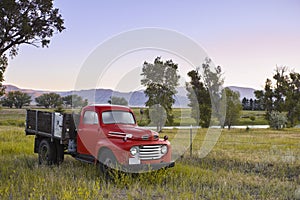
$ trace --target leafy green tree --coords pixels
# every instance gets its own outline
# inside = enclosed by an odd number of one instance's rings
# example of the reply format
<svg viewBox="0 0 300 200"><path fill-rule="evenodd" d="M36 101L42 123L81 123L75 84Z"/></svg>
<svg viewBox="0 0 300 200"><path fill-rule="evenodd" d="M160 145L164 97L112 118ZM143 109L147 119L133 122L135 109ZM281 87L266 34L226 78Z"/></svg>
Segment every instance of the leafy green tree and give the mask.
<svg viewBox="0 0 300 200"><path fill-rule="evenodd" d="M3 75L8 64L7 52L11 58L17 55L19 46L22 44L28 44L37 47L48 47L50 40L54 33L63 31L66 28L63 26L64 22L58 9L53 7L53 0L45 0L41 1L37 0L1 0L0 3L0 69L0 96L5 92L2 84L3 80Z"/></svg>
<svg viewBox="0 0 300 200"><path fill-rule="evenodd" d="M142 72L142 77L141 84L145 86L146 88L144 92L148 99L145 105L151 107L155 105L159 105L166 111L167 119L167 124L172 124L173 122L172 106L175 102L174 95L177 93L176 88L178 86L180 77L178 74L178 64L174 64L172 60L162 61L160 56L154 59L154 63L149 63L145 61L143 65ZM160 130L163 127L159 127ZM162 120L164 119L159 119Z"/></svg>
<svg viewBox="0 0 300 200"><path fill-rule="evenodd" d="M82 107L87 105L87 101L82 99L82 97L76 94L72 94L74 95L68 95L64 97L62 97L63 104L67 107L69 106L70 107L75 108Z"/></svg>
<svg viewBox="0 0 300 200"><path fill-rule="evenodd" d="M225 125L228 126L228 130L230 130L231 126L235 123L236 123L239 117L240 117L240 113L242 109L242 105L239 98L240 98L240 96L238 92L235 92L229 89L230 88L225 88L226 98L226 112Z"/></svg>
<svg viewBox="0 0 300 200"><path fill-rule="evenodd" d="M249 98L248 100L245 96L242 100L242 104L243 110L249 110L250 105L249 102Z"/></svg>
<svg viewBox="0 0 300 200"><path fill-rule="evenodd" d="M266 118L271 124L271 114L274 110L280 113L286 112L287 114L288 126L294 126L299 121L300 109L300 77L299 73L295 72L291 72L288 74L288 67L278 67L275 69L275 73L273 77L274 83L268 78L265 85L265 91L255 91L256 98L258 98L258 100L263 102L264 107L266 111Z"/></svg>
<svg viewBox="0 0 300 200"><path fill-rule="evenodd" d="M108 101L109 104L119 105L123 105L128 106L128 101L123 97L121 97L111 96L109 100Z"/></svg>
<svg viewBox="0 0 300 200"><path fill-rule="evenodd" d="M62 97L63 104L67 107L69 106L70 108L72 105L72 97L74 96L70 95L69 95Z"/></svg>
<svg viewBox="0 0 300 200"><path fill-rule="evenodd" d="M201 79L201 75L199 73L198 68L197 70L193 70L187 73L191 80L189 83L186 83L186 90L188 91L187 96L190 101L191 102L187 105L192 108L191 117L195 119L197 124L203 127L209 127L210 120L211 116L211 102L209 92L207 88Z"/></svg>
<svg viewBox="0 0 300 200"><path fill-rule="evenodd" d="M7 106L5 107L13 108L14 104L14 99L12 94L10 93L9 92L6 96L6 97L3 98L1 102L2 106Z"/></svg>
<svg viewBox="0 0 300 200"><path fill-rule="evenodd" d="M62 104L62 99L60 95L55 93L48 93L44 94L36 98L35 97L35 102L36 100L38 106L44 106L46 108L56 108L57 106L61 106Z"/></svg>
<svg viewBox="0 0 300 200"><path fill-rule="evenodd" d="M267 79L265 85L264 99L264 103L266 111L266 118L268 121L271 113L274 109L273 102L274 104L274 95L272 85L272 81L269 79Z"/></svg>
<svg viewBox="0 0 300 200"><path fill-rule="evenodd" d="M224 80L222 77L221 67L220 66L213 68L211 60L212 59L206 58L204 63L202 64L203 76L201 76L198 69L188 72L188 76L192 79L189 83L186 83L187 95L190 101L189 105L192 109L192 117L203 127L209 127L210 123L212 117L218 121L218 125L223 125L224 120L225 116L223 116L225 112L225 99L222 92L222 87Z"/></svg>
<svg viewBox="0 0 300 200"><path fill-rule="evenodd" d="M213 64L210 58L206 58L204 63L202 64L203 72L203 76L204 82L209 92L210 98L211 98L212 118L216 118L217 122L216 120L217 125L219 125L223 126L224 124L226 108L226 100L225 96L227 94L225 93L223 88L224 80L221 68L221 66L213 67Z"/></svg>
<svg viewBox="0 0 300 200"><path fill-rule="evenodd" d="M258 90L254 91L254 93L256 98L255 100L256 104L256 108L258 108L255 110L265 110L264 97L264 91L262 90Z"/></svg>
<svg viewBox="0 0 300 200"><path fill-rule="evenodd" d="M273 88L274 98L274 102L273 104L274 110L281 112L283 112L285 109L285 97L287 93L287 92L290 88L289 87L289 78L287 74L286 73L288 69L287 67L276 67L274 76L273 77L274 81L275 80L274 90Z"/></svg>
<svg viewBox="0 0 300 200"><path fill-rule="evenodd" d="M11 108L14 106L17 108L21 108L26 105L29 105L31 101L31 97L26 93L24 93L20 91L12 91L7 94L7 95L4 99L2 103L3 106L7 106Z"/></svg>
<svg viewBox="0 0 300 200"><path fill-rule="evenodd" d="M288 82L288 88L285 93L285 109L287 112L287 119L290 126L295 126L298 121L299 123L300 119L300 74L295 72L293 72L289 74L289 76L290 78Z"/></svg>

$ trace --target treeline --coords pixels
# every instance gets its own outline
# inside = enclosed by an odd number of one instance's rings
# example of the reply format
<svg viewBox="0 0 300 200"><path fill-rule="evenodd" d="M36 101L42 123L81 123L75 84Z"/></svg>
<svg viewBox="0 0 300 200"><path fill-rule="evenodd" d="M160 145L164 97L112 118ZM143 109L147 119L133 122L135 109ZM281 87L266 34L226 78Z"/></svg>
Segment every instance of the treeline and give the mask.
<svg viewBox="0 0 300 200"><path fill-rule="evenodd" d="M249 99L245 97L242 100L242 106L243 110L255 110L257 111L264 110L264 107L261 101L257 99L252 100L254 99L251 98Z"/></svg>
<svg viewBox="0 0 300 200"><path fill-rule="evenodd" d="M37 104L37 106L39 106L47 108L56 108L60 107L71 108L76 108L84 106L88 104L88 100L87 99L83 100L82 97L75 94L62 97L59 94L55 93L46 93L34 99ZM12 91L7 93L5 97L2 99L0 103L4 106L12 108L14 107L17 108L21 108L24 106L29 106L32 101L31 96L26 93L19 91Z"/></svg>
<svg viewBox="0 0 300 200"><path fill-rule="evenodd" d="M281 128L285 126L294 127L300 120L300 75L299 73L289 69L288 67L276 67L275 73L271 79L267 79L265 83L264 90L259 90L255 91L255 95L257 99L261 104L263 108L266 112L266 118L270 123L271 127L277 128Z"/></svg>
<svg viewBox="0 0 300 200"><path fill-rule="evenodd" d="M300 120L300 75L299 73L289 69L288 67L276 67L275 72L272 79L267 79L263 90L257 90L254 92L256 99L248 99L244 97L242 100L242 104L243 110L262 110L266 112L265 117L269 122L270 126L277 129L285 127L285 126L292 127L298 124Z"/></svg>

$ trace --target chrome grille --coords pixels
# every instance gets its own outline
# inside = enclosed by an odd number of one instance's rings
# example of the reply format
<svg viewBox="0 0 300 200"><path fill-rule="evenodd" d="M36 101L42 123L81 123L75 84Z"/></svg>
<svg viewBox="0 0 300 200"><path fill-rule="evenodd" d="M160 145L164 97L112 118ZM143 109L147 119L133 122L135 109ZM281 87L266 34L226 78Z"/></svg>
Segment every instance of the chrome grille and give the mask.
<svg viewBox="0 0 300 200"><path fill-rule="evenodd" d="M143 160L152 160L159 159L164 155L161 152L161 145L154 145L150 146L151 145L147 146L140 146L139 153L140 159Z"/></svg>

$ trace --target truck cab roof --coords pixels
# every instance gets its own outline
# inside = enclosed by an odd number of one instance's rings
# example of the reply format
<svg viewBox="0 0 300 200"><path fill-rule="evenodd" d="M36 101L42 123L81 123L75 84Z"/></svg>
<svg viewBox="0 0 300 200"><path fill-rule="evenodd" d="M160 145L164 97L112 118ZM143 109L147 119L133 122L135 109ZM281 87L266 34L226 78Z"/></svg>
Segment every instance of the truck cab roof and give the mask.
<svg viewBox="0 0 300 200"><path fill-rule="evenodd" d="M118 110L129 111L133 111L127 106L118 105L106 104L91 104L93 105L89 105L83 108L83 110L95 110L99 111L112 110Z"/></svg>

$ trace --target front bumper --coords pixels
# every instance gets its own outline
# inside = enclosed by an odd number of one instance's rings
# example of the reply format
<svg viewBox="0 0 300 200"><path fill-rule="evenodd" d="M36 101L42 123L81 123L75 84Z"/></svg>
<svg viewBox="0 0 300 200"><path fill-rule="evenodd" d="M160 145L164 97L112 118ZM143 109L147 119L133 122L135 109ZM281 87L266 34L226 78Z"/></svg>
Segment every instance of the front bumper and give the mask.
<svg viewBox="0 0 300 200"><path fill-rule="evenodd" d="M172 162L166 163L147 164L139 164L127 165L123 165L122 169L124 172L131 173L135 173L150 172L156 170L170 168L175 166L175 162L173 160Z"/></svg>

